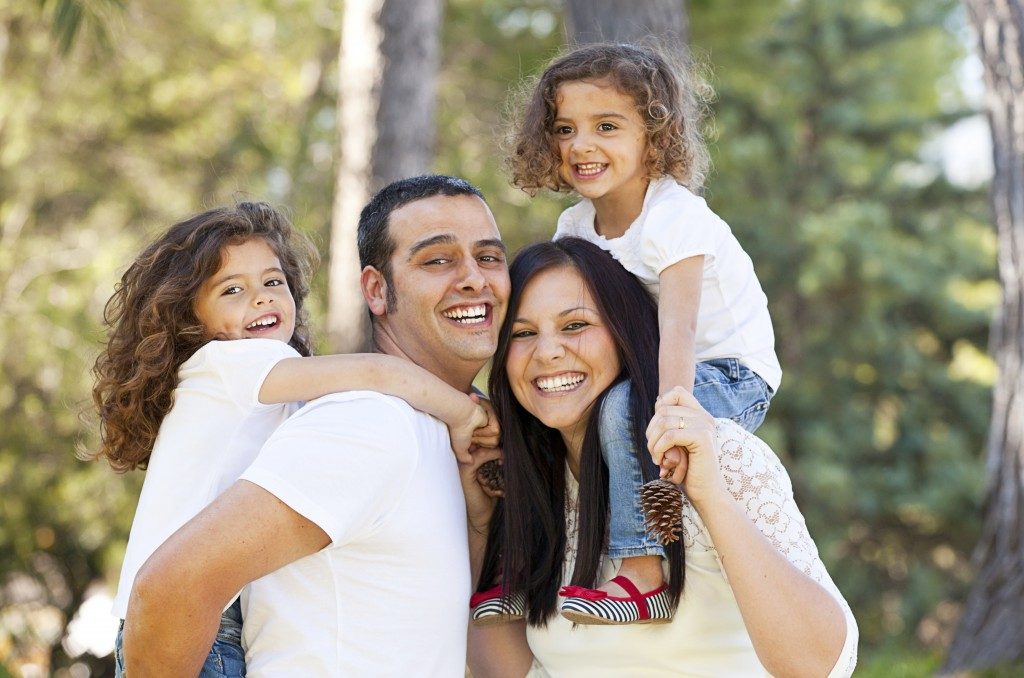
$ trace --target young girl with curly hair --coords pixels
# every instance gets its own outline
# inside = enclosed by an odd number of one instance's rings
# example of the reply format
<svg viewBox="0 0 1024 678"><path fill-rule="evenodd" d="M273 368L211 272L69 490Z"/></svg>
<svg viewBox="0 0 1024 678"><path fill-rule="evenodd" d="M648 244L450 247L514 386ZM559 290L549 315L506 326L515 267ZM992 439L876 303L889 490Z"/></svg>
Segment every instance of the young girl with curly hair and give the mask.
<svg viewBox="0 0 1024 678"><path fill-rule="evenodd" d="M263 202L243 202L238 205L210 210L176 224L148 246L129 267L104 309L109 341L95 364L96 383L93 392L101 423L101 445L95 456L105 458L115 470L148 469L127 546L113 613L124 619L134 579L143 563L170 535L210 503L242 474L271 433L304 401L338 391L369 389L397 396L448 423L455 451L466 454L474 430L486 423L486 414L472 399L411 362L380 354L311 356L304 309L315 254L278 211ZM221 628L200 676L244 676L244 654L240 645L241 613L237 598L223 613ZM116 651L118 675L122 675L120 631Z"/></svg>
<svg viewBox="0 0 1024 678"><path fill-rule="evenodd" d="M574 235L607 250L657 298L660 333L659 361L659 394L680 386L693 393L711 415L732 419L751 432L760 425L781 378L767 302L750 260L728 227L698 194L709 162L700 127L700 101L683 58L651 47L623 44L596 44L579 47L551 62L532 89L513 132L509 162L513 184L533 195L542 189L577 193L582 199L560 215L554 239ZM620 434L603 436L602 452L609 470L610 516L607 556L621 560L616 579L630 584L609 581L596 590L562 596L561 613L579 623L616 624L670 619L641 619L636 592L653 595L664 589L663 548L646 530L639 501L642 473L630 451L628 397L614 397L603 404L600 428ZM486 621L519 617L518 597L501 597L497 586L476 596L474 617ZM538 387L553 397L578 385L571 366L552 365L551 377L538 381ZM661 469L678 484L686 470L668 462Z"/></svg>

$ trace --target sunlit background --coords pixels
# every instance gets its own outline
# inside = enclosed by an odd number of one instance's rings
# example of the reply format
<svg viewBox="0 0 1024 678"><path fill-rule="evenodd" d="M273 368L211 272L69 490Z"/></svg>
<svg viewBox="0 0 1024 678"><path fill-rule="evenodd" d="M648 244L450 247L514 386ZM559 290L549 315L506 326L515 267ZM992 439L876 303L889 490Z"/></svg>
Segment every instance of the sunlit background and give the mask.
<svg viewBox="0 0 1024 678"><path fill-rule="evenodd" d="M770 301L785 380L760 433L784 459L818 548L861 623L861 676L920 676L935 671L948 644L972 573L968 559L978 535L984 476L982 452L995 366L986 354L988 324L999 298L993 236L985 196L992 169L990 139L981 107L981 71L961 7L951 0L690 0L690 44L715 95L708 129L714 165L704 193L750 254ZM143 474L116 475L102 464L78 461L74 453L97 442L90 406L91 365L102 341L101 312L117 278L144 239L194 211L252 196L286 206L296 224L326 249L337 160L336 121L337 66L342 3L326 0L95 0L91 2L0 0L0 620L0 676L109 676L116 623L108 611ZM466 177L482 187L511 246L549 237L565 198L527 196L511 187L502 169L500 141L509 94L564 44L562 8L556 0L449 0L445 3L434 170ZM324 323L327 278L319 276L314 301L314 329ZM85 7L71 39L62 10Z"/></svg>

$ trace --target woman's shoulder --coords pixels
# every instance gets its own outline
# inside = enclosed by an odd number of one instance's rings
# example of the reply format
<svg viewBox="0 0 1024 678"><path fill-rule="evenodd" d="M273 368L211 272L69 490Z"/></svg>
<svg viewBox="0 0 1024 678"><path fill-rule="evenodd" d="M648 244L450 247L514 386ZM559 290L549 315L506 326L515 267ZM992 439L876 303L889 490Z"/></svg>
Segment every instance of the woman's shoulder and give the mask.
<svg viewBox="0 0 1024 678"><path fill-rule="evenodd" d="M791 482L785 468L773 450L763 441L755 435L747 431L730 419L716 418L719 464L726 482L735 497L769 487L788 494L792 492Z"/></svg>

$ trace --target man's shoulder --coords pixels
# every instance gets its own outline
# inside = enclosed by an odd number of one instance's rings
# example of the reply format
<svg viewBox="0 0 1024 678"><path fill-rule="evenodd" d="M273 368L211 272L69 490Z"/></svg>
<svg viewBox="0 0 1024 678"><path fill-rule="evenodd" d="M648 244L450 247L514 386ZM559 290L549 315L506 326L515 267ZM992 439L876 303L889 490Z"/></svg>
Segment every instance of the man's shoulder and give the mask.
<svg viewBox="0 0 1024 678"><path fill-rule="evenodd" d="M328 426L333 430L351 433L362 430L372 430L376 434L393 440L397 438L419 437L422 428L438 422L432 417L416 409L400 398L374 391L365 390L330 394L308 402L296 412L282 425L282 429L295 429L307 426L319 427Z"/></svg>

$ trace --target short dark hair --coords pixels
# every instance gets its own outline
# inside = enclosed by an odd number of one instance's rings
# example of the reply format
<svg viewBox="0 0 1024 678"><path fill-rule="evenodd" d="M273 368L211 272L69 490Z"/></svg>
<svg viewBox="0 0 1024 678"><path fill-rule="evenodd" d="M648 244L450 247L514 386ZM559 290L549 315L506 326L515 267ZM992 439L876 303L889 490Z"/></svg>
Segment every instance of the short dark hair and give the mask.
<svg viewBox="0 0 1024 678"><path fill-rule="evenodd" d="M493 587L498 571L508 590L525 593L529 607L527 619L532 626L544 625L555 611L565 556L564 482L566 447L558 432L544 425L515 399L506 367L515 319L526 287L542 272L563 268L575 270L585 283L616 346L621 368L616 381L597 397L587 420L580 463L578 551L571 584L595 587L607 528L608 494L608 470L602 461L598 413L611 386L629 380L630 437L644 480L655 479L658 472L646 450L645 426L653 415L658 388L658 365L659 331L656 302L640 281L599 247L583 239L568 237L551 242L541 242L522 249L510 267L511 290L506 317L500 332L489 381L490 394L502 432L504 457L505 493L493 518L479 588ZM669 562L669 595L674 607L683 589L684 555L679 541L665 547Z"/></svg>
<svg viewBox="0 0 1024 678"><path fill-rule="evenodd" d="M484 200L483 194L479 189L463 179L444 175L425 175L399 180L387 185L373 196L361 212L358 225L357 238L360 267L372 266L381 272L387 285L387 308L392 310L396 301L390 261L395 249L395 243L389 232L390 216L396 210L415 201L436 196L474 196Z"/></svg>

